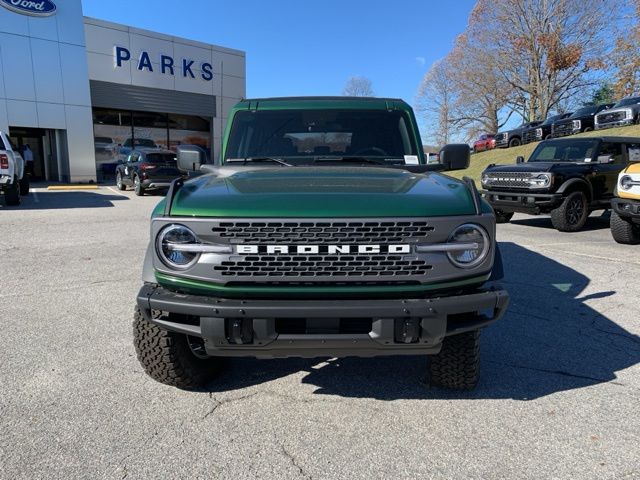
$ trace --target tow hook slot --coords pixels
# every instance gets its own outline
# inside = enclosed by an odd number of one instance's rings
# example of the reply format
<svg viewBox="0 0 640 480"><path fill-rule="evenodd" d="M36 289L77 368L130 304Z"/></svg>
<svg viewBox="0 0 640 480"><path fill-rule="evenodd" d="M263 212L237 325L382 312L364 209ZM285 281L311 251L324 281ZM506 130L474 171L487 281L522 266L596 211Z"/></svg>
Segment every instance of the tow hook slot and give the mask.
<svg viewBox="0 0 640 480"><path fill-rule="evenodd" d="M226 319L226 333L227 339L230 344L249 344L253 342L253 324L252 319L242 318L233 318L229 319Z"/></svg>
<svg viewBox="0 0 640 480"><path fill-rule="evenodd" d="M420 319L418 318L395 319L395 342L408 344L409 343L415 343L419 341L420 331Z"/></svg>

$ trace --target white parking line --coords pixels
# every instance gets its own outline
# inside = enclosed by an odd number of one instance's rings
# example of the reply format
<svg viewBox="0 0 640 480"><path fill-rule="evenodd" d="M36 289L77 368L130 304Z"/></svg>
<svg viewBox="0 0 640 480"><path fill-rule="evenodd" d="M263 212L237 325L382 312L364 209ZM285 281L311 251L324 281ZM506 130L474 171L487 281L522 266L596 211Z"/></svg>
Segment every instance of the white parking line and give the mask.
<svg viewBox="0 0 640 480"><path fill-rule="evenodd" d="M129 197L122 192L123 191L118 191L111 187L107 186L106 188L110 190L116 194L122 196L127 197Z"/></svg>

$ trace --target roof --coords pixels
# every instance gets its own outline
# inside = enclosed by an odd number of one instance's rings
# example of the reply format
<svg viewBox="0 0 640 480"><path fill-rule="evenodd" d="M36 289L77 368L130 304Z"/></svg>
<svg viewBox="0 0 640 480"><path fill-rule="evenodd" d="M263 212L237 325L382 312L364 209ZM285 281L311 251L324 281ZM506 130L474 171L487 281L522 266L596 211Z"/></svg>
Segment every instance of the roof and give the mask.
<svg viewBox="0 0 640 480"><path fill-rule="evenodd" d="M240 101L235 108L242 109L258 110L262 107L268 109L312 109L335 108L364 109L404 109L410 109L409 105L401 99L393 98L361 97L339 96L308 96L306 97L280 97L247 99Z"/></svg>
<svg viewBox="0 0 640 480"><path fill-rule="evenodd" d="M136 147L132 149L132 152L135 151L143 153L152 153L169 154L176 155L176 152L166 149L161 149L149 147Z"/></svg>

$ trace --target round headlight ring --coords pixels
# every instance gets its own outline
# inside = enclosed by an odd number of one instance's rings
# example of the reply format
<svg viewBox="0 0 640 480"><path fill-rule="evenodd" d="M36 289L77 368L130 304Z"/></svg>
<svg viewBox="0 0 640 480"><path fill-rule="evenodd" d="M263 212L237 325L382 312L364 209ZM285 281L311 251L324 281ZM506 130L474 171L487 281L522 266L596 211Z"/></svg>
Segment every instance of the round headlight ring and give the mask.
<svg viewBox="0 0 640 480"><path fill-rule="evenodd" d="M464 243L475 242L479 244L479 249L473 252L477 252L475 257L468 261L462 261L459 257L470 250L447 252L447 255L452 264L459 268L470 269L476 267L485 261L490 251L491 245L490 239L485 229L481 226L476 224L468 223L459 226L453 231L448 240L449 243ZM475 238L472 237L475 232Z"/></svg>
<svg viewBox="0 0 640 480"><path fill-rule="evenodd" d="M630 176L626 175L625 175L621 177L620 182L620 187L624 190L629 190L632 188L633 184L633 180Z"/></svg>
<svg viewBox="0 0 640 480"><path fill-rule="evenodd" d="M185 270L190 268L197 263L200 257L200 253L185 252L174 250L167 248L168 244L195 244L200 243L194 232L186 226L178 224L172 224L163 228L159 233L156 239L156 252L163 264L172 269L177 270Z"/></svg>

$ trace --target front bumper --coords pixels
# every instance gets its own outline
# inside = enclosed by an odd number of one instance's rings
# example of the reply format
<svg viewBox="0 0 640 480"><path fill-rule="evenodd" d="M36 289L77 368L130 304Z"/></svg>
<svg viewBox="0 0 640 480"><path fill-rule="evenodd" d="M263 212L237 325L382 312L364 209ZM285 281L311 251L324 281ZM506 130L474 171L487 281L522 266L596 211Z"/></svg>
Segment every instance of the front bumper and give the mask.
<svg viewBox="0 0 640 480"><path fill-rule="evenodd" d="M615 212L620 216L624 218L629 219L635 223L640 223L640 200L626 199L617 197L612 200L612 207Z"/></svg>
<svg viewBox="0 0 640 480"><path fill-rule="evenodd" d="M512 212L517 212L533 214L538 214L550 211L558 206L562 201L562 194L553 193L555 194L528 192L519 192L490 190L481 190L480 192L493 208L507 213Z"/></svg>
<svg viewBox="0 0 640 480"><path fill-rule="evenodd" d="M612 122L608 122L603 124L595 124L595 129L598 130L623 126L627 126L635 124L633 119L626 119L624 120L616 121Z"/></svg>
<svg viewBox="0 0 640 480"><path fill-rule="evenodd" d="M145 284L137 296L137 304L147 320L163 329L203 338L207 353L214 356L245 356L263 358L290 357L325 357L433 354L439 352L444 337L484 327L498 320L504 313L509 302L509 295L505 290L495 289L468 294L424 299L349 300L238 300L176 293L154 284ZM371 330L367 333L326 333L326 327L338 325L344 319L371 319ZM279 333L278 321L283 319L288 322L304 322L306 333Z"/></svg>

